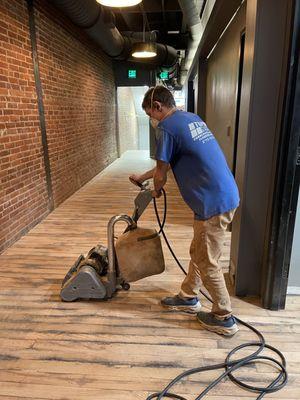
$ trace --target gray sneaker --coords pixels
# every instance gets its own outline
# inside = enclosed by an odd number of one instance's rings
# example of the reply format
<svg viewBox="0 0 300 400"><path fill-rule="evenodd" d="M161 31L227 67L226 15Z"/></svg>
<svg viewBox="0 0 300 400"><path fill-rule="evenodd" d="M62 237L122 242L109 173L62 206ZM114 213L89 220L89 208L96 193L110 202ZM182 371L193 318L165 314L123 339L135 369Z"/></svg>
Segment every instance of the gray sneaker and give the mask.
<svg viewBox="0 0 300 400"><path fill-rule="evenodd" d="M197 314L197 318L200 324L206 329L214 332L220 334L227 336L231 336L235 334L239 329L233 316L226 317L223 321L215 317L212 313L200 312L198 313Z"/></svg>
<svg viewBox="0 0 300 400"><path fill-rule="evenodd" d="M201 305L197 297L191 298L182 298L177 295L172 297L167 297L161 300L162 307L163 306L174 311L180 311L195 314L200 311L201 307Z"/></svg>

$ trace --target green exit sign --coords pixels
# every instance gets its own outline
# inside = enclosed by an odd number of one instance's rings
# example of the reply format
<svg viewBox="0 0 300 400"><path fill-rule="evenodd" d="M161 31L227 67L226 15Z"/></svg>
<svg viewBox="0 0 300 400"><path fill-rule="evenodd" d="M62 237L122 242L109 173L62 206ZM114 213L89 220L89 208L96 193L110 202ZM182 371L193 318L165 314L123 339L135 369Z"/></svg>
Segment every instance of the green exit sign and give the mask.
<svg viewBox="0 0 300 400"><path fill-rule="evenodd" d="M169 72L165 71L161 71L163 72L160 72L159 76L161 80L168 80L169 78Z"/></svg>
<svg viewBox="0 0 300 400"><path fill-rule="evenodd" d="M137 71L135 70L129 69L128 72L128 78L132 79L136 79L137 75Z"/></svg>

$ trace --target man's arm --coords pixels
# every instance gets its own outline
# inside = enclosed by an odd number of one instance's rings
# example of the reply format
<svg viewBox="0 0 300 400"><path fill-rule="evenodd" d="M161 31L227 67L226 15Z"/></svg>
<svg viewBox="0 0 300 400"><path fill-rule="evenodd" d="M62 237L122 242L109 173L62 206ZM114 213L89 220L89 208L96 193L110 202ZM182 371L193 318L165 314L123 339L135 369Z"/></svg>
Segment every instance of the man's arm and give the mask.
<svg viewBox="0 0 300 400"><path fill-rule="evenodd" d="M142 183L146 180L153 178L153 177L156 167L152 168L154 169L149 170L142 174L138 175L139 174L134 174L130 175L129 179L131 179L140 183Z"/></svg>
<svg viewBox="0 0 300 400"><path fill-rule="evenodd" d="M150 170L149 170L142 174L141 175L135 174L130 175L129 179L130 178L140 183L142 183L146 180L154 178L154 176L156 172L157 166ZM157 163L162 163L168 166L167 170L169 170L171 168L170 165L165 163L161 161L157 161Z"/></svg>
<svg viewBox="0 0 300 400"><path fill-rule="evenodd" d="M157 159L157 164L153 175L154 191L153 196L155 197L159 197L161 193L161 190L166 183L167 181L167 173L170 168L169 164L165 162L158 160Z"/></svg>

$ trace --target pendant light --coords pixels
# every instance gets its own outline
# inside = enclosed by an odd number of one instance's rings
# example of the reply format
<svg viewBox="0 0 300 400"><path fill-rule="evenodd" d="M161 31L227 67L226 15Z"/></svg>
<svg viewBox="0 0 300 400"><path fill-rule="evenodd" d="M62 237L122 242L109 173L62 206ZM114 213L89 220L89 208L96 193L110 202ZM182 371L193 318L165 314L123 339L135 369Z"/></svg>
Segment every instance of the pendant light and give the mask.
<svg viewBox="0 0 300 400"><path fill-rule="evenodd" d="M154 43L148 42L138 42L133 45L132 52L132 57L137 58L151 58L156 56L157 54L156 47Z"/></svg>
<svg viewBox="0 0 300 400"><path fill-rule="evenodd" d="M95 0L99 3L104 6L111 7L116 7L120 8L121 7L127 7L134 6L142 2L142 0Z"/></svg>
<svg viewBox="0 0 300 400"><path fill-rule="evenodd" d="M151 41L146 42L145 39L145 30L146 20L145 13L143 10L143 42L137 42L133 44L132 49L132 57L137 58L152 58L156 56L157 54L157 48L155 43ZM151 39L151 33L150 35L150 41Z"/></svg>

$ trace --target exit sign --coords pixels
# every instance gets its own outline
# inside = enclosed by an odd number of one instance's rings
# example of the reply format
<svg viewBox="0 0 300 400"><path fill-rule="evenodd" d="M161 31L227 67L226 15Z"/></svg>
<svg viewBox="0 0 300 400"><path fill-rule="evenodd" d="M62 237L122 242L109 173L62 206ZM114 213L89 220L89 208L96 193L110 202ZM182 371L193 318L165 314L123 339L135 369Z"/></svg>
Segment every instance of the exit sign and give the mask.
<svg viewBox="0 0 300 400"><path fill-rule="evenodd" d="M128 72L128 78L132 79L136 79L137 75L137 71L132 69L129 69Z"/></svg>
<svg viewBox="0 0 300 400"><path fill-rule="evenodd" d="M168 80L169 78L169 72L165 71L161 71L163 72L160 72L159 76L161 80Z"/></svg>

